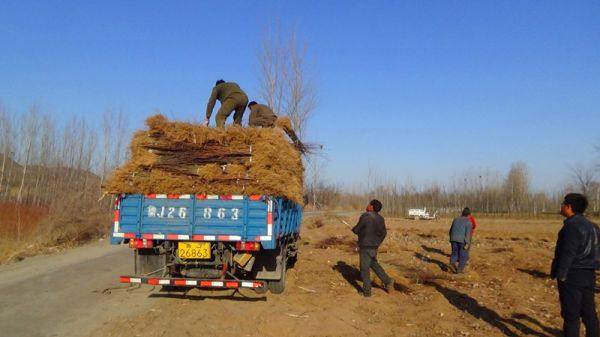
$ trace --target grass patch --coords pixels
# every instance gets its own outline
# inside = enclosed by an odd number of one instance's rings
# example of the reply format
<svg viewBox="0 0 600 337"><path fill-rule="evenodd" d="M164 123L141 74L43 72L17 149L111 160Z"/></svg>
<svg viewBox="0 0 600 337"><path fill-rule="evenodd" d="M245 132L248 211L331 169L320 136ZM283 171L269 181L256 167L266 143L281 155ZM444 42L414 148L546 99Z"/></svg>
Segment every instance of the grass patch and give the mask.
<svg viewBox="0 0 600 337"><path fill-rule="evenodd" d="M318 241L315 245L317 248L322 249L335 248L344 250L350 252L356 252L358 246L355 240L348 240L343 237L335 236L331 236Z"/></svg>

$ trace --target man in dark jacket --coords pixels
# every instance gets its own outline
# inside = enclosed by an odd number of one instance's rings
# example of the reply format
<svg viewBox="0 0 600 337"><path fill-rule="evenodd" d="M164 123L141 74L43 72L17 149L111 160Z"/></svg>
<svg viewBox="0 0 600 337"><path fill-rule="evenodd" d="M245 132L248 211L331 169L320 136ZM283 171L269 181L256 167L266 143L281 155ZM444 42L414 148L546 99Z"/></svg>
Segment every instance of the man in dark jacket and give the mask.
<svg viewBox="0 0 600 337"><path fill-rule="evenodd" d="M366 208L366 212L362 214L357 225L351 230L358 235L358 240L360 260L360 271L363 282L363 295L367 297L371 296L371 286L370 269L372 269L379 278L383 281L385 288L388 293L392 290L394 284L394 280L388 276L377 260L377 252L378 248L383 241L387 233L384 219L379 213L382 208L381 202L377 200L372 200Z"/></svg>
<svg viewBox="0 0 600 337"><path fill-rule="evenodd" d="M472 224L469 219L471 213L469 208L467 207L463 209L461 216L453 220L449 233L452 252L450 259L450 263L451 269L457 273L462 273L467 263L469 256L468 252L471 239L472 228Z"/></svg>
<svg viewBox="0 0 600 337"><path fill-rule="evenodd" d="M208 101L206 111L206 118L204 124L207 127L217 99L221 104L216 116L216 127L224 127L226 118L235 110L234 116L233 116L235 124L241 125L244 112L248 103L248 98L245 92L241 89L237 83L231 82L226 82L223 80L218 80L212 90L211 95Z"/></svg>
<svg viewBox="0 0 600 337"><path fill-rule="evenodd" d="M589 204L586 198L583 194L570 193L566 195L561 206L561 213L565 218L563 226L558 234L554 257L551 269L551 278L557 278L561 312L564 322L563 327L564 337L578 337L580 328L580 317L584 324L586 329L586 337L599 337L599 323L596 312L594 297L594 292L596 279L595 271L600 265L600 230L598 226L584 217L583 213Z"/></svg>

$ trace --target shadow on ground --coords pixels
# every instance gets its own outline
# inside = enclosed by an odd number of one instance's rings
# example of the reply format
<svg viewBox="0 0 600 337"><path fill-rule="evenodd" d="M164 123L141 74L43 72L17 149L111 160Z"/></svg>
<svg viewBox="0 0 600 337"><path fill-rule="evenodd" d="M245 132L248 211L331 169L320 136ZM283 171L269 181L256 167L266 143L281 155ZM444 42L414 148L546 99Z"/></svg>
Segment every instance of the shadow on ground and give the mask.
<svg viewBox="0 0 600 337"><path fill-rule="evenodd" d="M505 335L511 337L518 337L524 335L528 335L540 337L556 337L561 336L561 332L556 329L545 326L535 319L525 314L515 314L510 318L505 318L501 316L496 312L484 306L479 304L477 300L468 295L441 285L435 282L427 282L426 285L433 287L446 298L448 302L459 310L469 314L478 319L480 319L500 330ZM537 331L529 327L520 321L536 324L535 325L545 332Z"/></svg>
<svg viewBox="0 0 600 337"><path fill-rule="evenodd" d="M429 247L425 245L421 245L421 248L427 252L430 253L435 253L449 258L451 255L447 253L446 253L440 249L432 247Z"/></svg>
<svg viewBox="0 0 600 337"><path fill-rule="evenodd" d="M420 253L415 253L415 257L425 262L435 264L443 271L446 272L449 270L447 264L439 260L428 257Z"/></svg>
<svg viewBox="0 0 600 337"><path fill-rule="evenodd" d="M362 291L362 287L359 285L358 280L360 280L360 274L359 270L343 261L338 261L335 266L332 267L332 269L340 273L348 283L354 287L358 292Z"/></svg>
<svg viewBox="0 0 600 337"><path fill-rule="evenodd" d="M342 261L338 261L335 266L332 267L332 269L340 273L344 278L347 282L355 288L357 292L362 292L362 286L357 282L361 280L360 271L356 268L347 264L347 263ZM413 290L407 286L402 284L395 280L394 285L394 290L398 292L407 294L413 292ZM376 283L372 283L372 287L381 289L386 290Z"/></svg>
<svg viewBox="0 0 600 337"><path fill-rule="evenodd" d="M521 320L526 321L533 324L537 326L543 330L551 336L562 336L562 334L561 330L554 328L547 327L541 323L541 322L536 319L531 317L526 314L521 313L517 313L512 315L512 318Z"/></svg>
<svg viewBox="0 0 600 337"><path fill-rule="evenodd" d="M520 268L517 268L518 271L528 274L533 277L535 278L542 279L546 279L550 278L550 275L544 272L536 270Z"/></svg>
<svg viewBox="0 0 600 337"><path fill-rule="evenodd" d="M423 239L428 239L437 238L437 236L433 234L429 234L421 233L416 235Z"/></svg>
<svg viewBox="0 0 600 337"><path fill-rule="evenodd" d="M208 295L200 294L189 294L191 293L184 290L175 289L173 290L150 294L149 298L162 298L181 299L185 299L189 300L198 301L210 299L217 300L223 300L245 302L261 302L267 301L267 297L263 295L264 296L257 295L250 297L244 295L238 291L232 293L227 295L220 295L206 294Z"/></svg>

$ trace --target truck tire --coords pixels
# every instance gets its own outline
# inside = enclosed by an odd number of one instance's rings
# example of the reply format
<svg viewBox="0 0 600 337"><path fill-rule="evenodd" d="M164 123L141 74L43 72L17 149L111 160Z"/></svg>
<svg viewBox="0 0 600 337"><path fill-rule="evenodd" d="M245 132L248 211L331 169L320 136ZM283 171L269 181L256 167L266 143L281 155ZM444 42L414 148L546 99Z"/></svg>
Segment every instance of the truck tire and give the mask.
<svg viewBox="0 0 600 337"><path fill-rule="evenodd" d="M289 257L287 263L287 267L290 268L294 268L297 261L297 255L296 255Z"/></svg>
<svg viewBox="0 0 600 337"><path fill-rule="evenodd" d="M278 280L274 280L268 281L268 288L271 293L276 294L280 294L284 292L285 288L285 284L287 265L287 261L285 261L282 265L282 274L280 279Z"/></svg>
<svg viewBox="0 0 600 337"><path fill-rule="evenodd" d="M268 285L269 284L265 284L265 286L261 288L256 288L255 291L256 294L264 294L269 290Z"/></svg>

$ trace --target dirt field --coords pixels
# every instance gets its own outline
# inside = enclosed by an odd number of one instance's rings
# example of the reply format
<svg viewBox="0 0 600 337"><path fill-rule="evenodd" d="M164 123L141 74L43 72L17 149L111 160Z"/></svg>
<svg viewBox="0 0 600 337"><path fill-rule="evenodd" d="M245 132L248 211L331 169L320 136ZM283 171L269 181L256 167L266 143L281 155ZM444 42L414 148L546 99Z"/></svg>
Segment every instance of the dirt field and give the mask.
<svg viewBox="0 0 600 337"><path fill-rule="evenodd" d="M561 323L555 283L547 278L556 235L562 222L559 217L549 220L517 220L479 219L467 274L457 276L446 271L450 247L447 239L448 219L429 222L388 218L389 235L380 250L379 260L397 282L396 290L389 295L376 287L371 298L362 298L357 292L360 282L357 269L358 257L354 250L355 237L343 223L333 216L323 216L319 224L315 217L305 219L301 254L295 268L288 271L286 292L282 295L257 295L250 291L234 294L229 291L212 292L194 289L186 294L160 292L158 288L149 294L155 301L147 312L113 321L93 332L92 336L487 336L558 336ZM352 225L357 220L355 216L342 217Z"/></svg>

